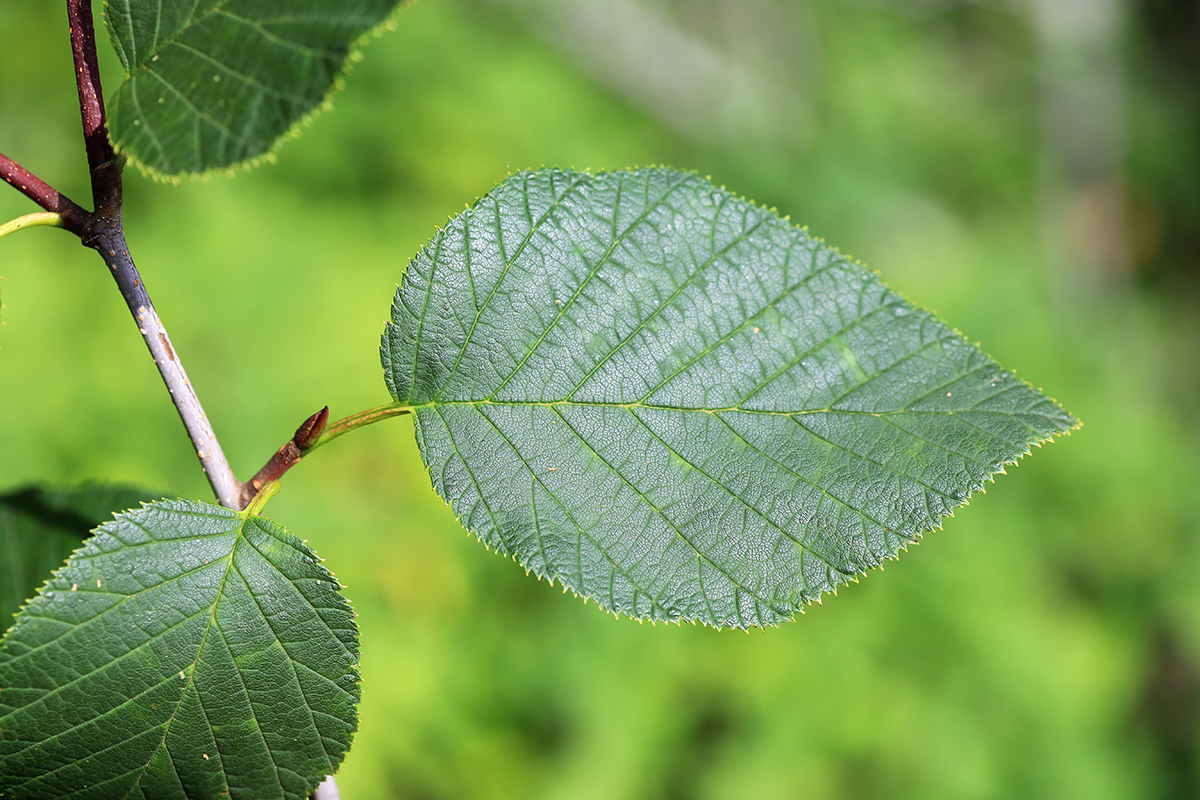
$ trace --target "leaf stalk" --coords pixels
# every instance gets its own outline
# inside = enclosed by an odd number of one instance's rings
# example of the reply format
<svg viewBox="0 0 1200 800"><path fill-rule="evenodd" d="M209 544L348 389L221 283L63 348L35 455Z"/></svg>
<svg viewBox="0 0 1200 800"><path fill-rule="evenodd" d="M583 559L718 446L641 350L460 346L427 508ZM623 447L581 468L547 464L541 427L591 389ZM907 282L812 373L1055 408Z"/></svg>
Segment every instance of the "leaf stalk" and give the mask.
<svg viewBox="0 0 1200 800"><path fill-rule="evenodd" d="M267 483L260 488L242 512L245 517L255 516L260 516L264 508L269 501L280 490L280 483L276 480Z"/></svg>
<svg viewBox="0 0 1200 800"><path fill-rule="evenodd" d="M63 227L62 215L52 212L37 212L20 217L0 225L0 238L26 228L38 226Z"/></svg>
<svg viewBox="0 0 1200 800"><path fill-rule="evenodd" d="M397 403L391 403L362 411L339 420L331 425L314 441L309 450L315 449L331 441L352 430L386 419L411 413L413 406Z"/></svg>

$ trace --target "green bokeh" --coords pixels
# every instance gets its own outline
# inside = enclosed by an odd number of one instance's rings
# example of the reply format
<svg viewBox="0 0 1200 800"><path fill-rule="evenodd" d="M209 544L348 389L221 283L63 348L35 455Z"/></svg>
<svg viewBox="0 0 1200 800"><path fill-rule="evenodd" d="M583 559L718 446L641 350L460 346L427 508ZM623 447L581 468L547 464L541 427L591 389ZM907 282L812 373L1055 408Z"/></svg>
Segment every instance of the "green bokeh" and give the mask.
<svg viewBox="0 0 1200 800"><path fill-rule="evenodd" d="M780 2L782 20L764 63L783 79L765 117L714 129L671 127L576 65L536 13L493 1L423 0L401 14L398 29L371 44L332 111L281 150L278 163L241 176L169 187L128 176L125 217L130 246L237 473L248 477L306 416L328 403L335 418L387 401L376 346L406 260L449 218L512 171L544 165L599 169L659 163L692 168L739 193L777 208L866 263L1083 420L1084 429L1035 454L888 568L780 629L746 634L618 621L532 578L467 537L429 486L406 420L393 420L340 439L291 472L268 512L324 556L360 615L364 699L359 734L339 778L344 798L1186 798L1196 793L1200 710L1200 432L1197 428L1198 307L1169 275L1170 214L1153 209L1187 193L1176 173L1197 162L1188 118L1154 68L1134 20L1124 33L1129 181L1139 189L1153 273L1092 274L1071 260L1071 213L1055 207L1057 172L1043 142L1042 45L1020 9L982 4ZM183 432L102 263L64 232L37 228L0 241L0 487L109 478L202 499L210 496ZM5 0L0 13L0 149L82 203L88 195L62 8L39 0ZM14 191L2 191L0 220L35 210ZM109 90L120 72L105 53ZM646 4L666 13L685 4Z"/></svg>

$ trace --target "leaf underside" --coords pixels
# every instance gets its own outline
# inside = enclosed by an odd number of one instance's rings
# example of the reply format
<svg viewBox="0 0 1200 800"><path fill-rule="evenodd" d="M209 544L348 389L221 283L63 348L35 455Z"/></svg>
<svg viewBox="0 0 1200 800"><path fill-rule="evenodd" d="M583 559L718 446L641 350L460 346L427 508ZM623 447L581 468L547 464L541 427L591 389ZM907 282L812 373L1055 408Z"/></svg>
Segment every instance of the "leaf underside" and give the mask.
<svg viewBox="0 0 1200 800"><path fill-rule="evenodd" d="M550 170L515 175L450 222L412 261L397 292L380 350L388 388L398 403L412 406L418 442L435 487L466 527L490 547L607 608L636 618L739 627L775 625L855 576L895 556L1031 447L1079 424L1067 412L996 364L952 329L888 288L875 275L777 216L686 172L647 169L596 175Z"/></svg>
<svg viewBox="0 0 1200 800"><path fill-rule="evenodd" d="M273 521L181 499L153 503L102 526L28 605L0 644L0 796L27 798L304 798L341 762L355 729L358 695L357 634L350 609L333 578L305 545Z"/></svg>
<svg viewBox="0 0 1200 800"><path fill-rule="evenodd" d="M345 72L348 57L356 43L391 14L400 0L188 0L107 0L105 18L126 78L107 104L112 142L146 171L161 176L198 174L243 164L264 155L325 100Z"/></svg>

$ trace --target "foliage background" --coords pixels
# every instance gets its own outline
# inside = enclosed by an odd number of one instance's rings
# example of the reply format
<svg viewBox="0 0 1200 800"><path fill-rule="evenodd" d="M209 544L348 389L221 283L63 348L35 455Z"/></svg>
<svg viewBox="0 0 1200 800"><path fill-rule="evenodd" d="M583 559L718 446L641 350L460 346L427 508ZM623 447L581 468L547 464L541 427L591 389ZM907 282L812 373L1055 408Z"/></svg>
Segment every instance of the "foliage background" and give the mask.
<svg viewBox="0 0 1200 800"><path fill-rule="evenodd" d="M363 634L361 732L339 779L345 798L1191 798L1200 793L1200 313L1200 13L1183 0L1073 3L844 0L613 0L422 0L398 17L398 30L370 44L332 112L279 152L279 163L235 178L163 186L129 175L125 222L134 254L237 472L249 476L306 416L327 402L336 417L388 400L376 357L378 336L406 260L443 222L511 171L546 164L598 170L659 163L691 168L787 214L866 263L1084 419L1085 428L1015 469L907 556L787 627L747 634L617 621L530 578L468 538L430 488L404 419L345 437L290 473L268 513L311 543L348 588ZM0 242L0 486L107 478L193 497L209 496L181 428L101 262L58 231L36 230ZM6 0L0 11L0 148L80 202L88 196L62 4ZM0 219L34 210L17 192L0 192ZM103 64L110 92L120 75L112 58Z"/></svg>

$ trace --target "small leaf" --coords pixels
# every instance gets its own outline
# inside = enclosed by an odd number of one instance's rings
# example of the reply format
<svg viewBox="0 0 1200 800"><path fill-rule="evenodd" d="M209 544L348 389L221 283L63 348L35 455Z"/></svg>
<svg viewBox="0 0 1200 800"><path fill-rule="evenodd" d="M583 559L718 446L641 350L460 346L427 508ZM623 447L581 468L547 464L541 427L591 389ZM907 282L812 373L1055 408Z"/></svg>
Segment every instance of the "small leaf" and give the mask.
<svg viewBox="0 0 1200 800"><path fill-rule="evenodd" d="M0 496L0 633L7 629L13 615L88 536L94 528L118 511L159 496L149 491L127 487L91 484L72 488L27 487Z"/></svg>
<svg viewBox="0 0 1200 800"><path fill-rule="evenodd" d="M243 164L269 153L303 118L315 111L339 84L354 45L392 13L401 0L199 0L183 3L166 0L108 0L105 17L111 38L127 77L108 103L110 132L115 145L147 172L161 176L198 174Z"/></svg>
<svg viewBox="0 0 1200 800"><path fill-rule="evenodd" d="M418 443L434 484L467 528L489 546L609 609L635 617L741 627L770 625L791 618L808 603L903 550L1032 446L1079 424L1066 411L1001 368L949 327L907 302L871 273L775 215L685 172L651 169L597 175L548 170L514 176L449 223L411 262L396 297L380 350L388 387L397 403L412 407Z"/></svg>
<svg viewBox="0 0 1200 800"><path fill-rule="evenodd" d="M25 609L0 643L0 796L31 798L187 797L304 798L342 761L355 729L358 697L357 634L351 611L334 579L309 549L275 522L202 503L178 500L154 503L103 525Z"/></svg>

